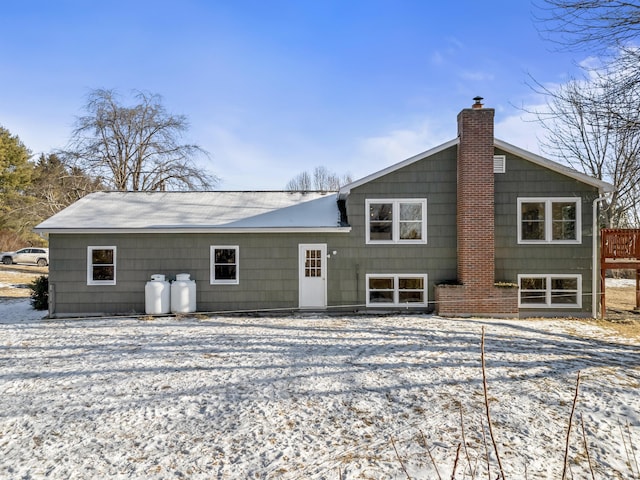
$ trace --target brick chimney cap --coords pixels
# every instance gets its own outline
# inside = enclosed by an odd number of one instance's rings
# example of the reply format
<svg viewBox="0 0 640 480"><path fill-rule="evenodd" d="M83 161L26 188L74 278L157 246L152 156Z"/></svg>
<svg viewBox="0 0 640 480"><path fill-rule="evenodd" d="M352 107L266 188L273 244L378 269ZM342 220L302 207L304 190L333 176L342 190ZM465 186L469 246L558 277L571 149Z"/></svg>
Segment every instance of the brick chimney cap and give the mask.
<svg viewBox="0 0 640 480"><path fill-rule="evenodd" d="M483 97L479 96L477 96L472 99L476 102L472 105L472 108L476 109L480 109L483 108L483 104L481 103L483 99Z"/></svg>

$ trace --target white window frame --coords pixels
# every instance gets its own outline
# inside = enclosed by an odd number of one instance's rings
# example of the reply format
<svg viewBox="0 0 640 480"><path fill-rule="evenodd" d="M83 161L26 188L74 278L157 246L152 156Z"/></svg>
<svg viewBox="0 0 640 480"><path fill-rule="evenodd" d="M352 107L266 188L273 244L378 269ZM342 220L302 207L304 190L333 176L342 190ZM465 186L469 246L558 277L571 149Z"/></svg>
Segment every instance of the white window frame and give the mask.
<svg viewBox="0 0 640 480"><path fill-rule="evenodd" d="M558 308L582 308L582 275L578 274L518 274L518 306L521 308L542 308L546 309L551 308L557 309ZM521 295L521 280L524 278L542 278L546 280L546 284L544 292L545 298L545 303L523 303ZM552 279L573 279L577 280L577 290L568 290L568 292L575 293L576 297L577 303L572 304L552 303Z"/></svg>
<svg viewBox="0 0 640 480"><path fill-rule="evenodd" d="M210 285L235 285L239 284L239 275L240 271L239 264L239 246L235 245L212 245L210 248ZM236 272L235 279L216 279L215 274L215 250L235 250L235 262Z"/></svg>
<svg viewBox="0 0 640 480"><path fill-rule="evenodd" d="M366 199L365 204L366 232L366 244L427 244L427 199L423 198L377 198L375 199ZM392 240L372 240L370 237L370 204L385 203L392 204ZM421 204L422 216L420 220L421 224L421 239L400 239L400 205L406 203Z"/></svg>
<svg viewBox="0 0 640 480"><path fill-rule="evenodd" d="M581 208L582 202L580 197L524 197L517 199L517 226L518 244L582 244L582 239L581 235L582 231L582 215ZM576 206L576 239L552 240L553 230L552 208L554 203L574 203ZM539 240L522 239L522 203L545 203L544 229L546 238Z"/></svg>
<svg viewBox="0 0 640 480"><path fill-rule="evenodd" d="M87 246L87 285L116 285L117 271L117 246ZM113 250L113 280L95 280L93 277L93 267L94 267L92 254L94 250Z"/></svg>
<svg viewBox="0 0 640 480"><path fill-rule="evenodd" d="M366 306L369 307L421 307L426 307L428 304L428 274L413 274L407 273L405 274L366 274ZM423 292L423 302L399 303L399 296L400 291L399 286L399 280L404 278L421 278L423 281L423 290L419 290ZM370 302L370 294L371 290L369 284L369 280L373 278L388 278L393 279L393 303L386 303ZM408 290L411 291L418 291L416 290Z"/></svg>

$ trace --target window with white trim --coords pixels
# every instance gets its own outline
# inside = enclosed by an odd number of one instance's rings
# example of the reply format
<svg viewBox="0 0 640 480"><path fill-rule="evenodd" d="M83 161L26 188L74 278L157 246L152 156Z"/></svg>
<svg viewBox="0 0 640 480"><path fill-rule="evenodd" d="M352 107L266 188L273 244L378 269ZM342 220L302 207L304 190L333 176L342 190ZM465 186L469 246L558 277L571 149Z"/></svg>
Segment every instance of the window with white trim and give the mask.
<svg viewBox="0 0 640 480"><path fill-rule="evenodd" d="M116 285L116 246L89 246L87 250L87 285Z"/></svg>
<svg viewBox="0 0 640 480"><path fill-rule="evenodd" d="M371 244L379 243L383 244L396 243L426 243L426 199L410 199L366 199L366 243Z"/></svg>
<svg viewBox="0 0 640 480"><path fill-rule="evenodd" d="M523 244L552 243L581 243L581 199L573 197L567 198L518 198L518 243Z"/></svg>
<svg viewBox="0 0 640 480"><path fill-rule="evenodd" d="M239 284L239 246L210 246L211 263L210 284Z"/></svg>
<svg viewBox="0 0 640 480"><path fill-rule="evenodd" d="M394 306L427 306L427 274L366 274L366 293L367 297L366 302L367 306L377 307Z"/></svg>
<svg viewBox="0 0 640 480"><path fill-rule="evenodd" d="M582 275L544 274L523 274L518 276L519 292L519 306L523 308L581 308L582 304Z"/></svg>

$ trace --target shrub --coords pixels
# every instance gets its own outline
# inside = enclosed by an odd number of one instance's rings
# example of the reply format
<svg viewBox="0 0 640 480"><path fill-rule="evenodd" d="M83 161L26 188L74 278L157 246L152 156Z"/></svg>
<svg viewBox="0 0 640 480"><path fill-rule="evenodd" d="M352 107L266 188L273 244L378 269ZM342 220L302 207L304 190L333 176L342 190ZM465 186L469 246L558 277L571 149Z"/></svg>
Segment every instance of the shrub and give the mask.
<svg viewBox="0 0 640 480"><path fill-rule="evenodd" d="M48 310L48 277L44 275L35 279L29 286L31 290L31 304L34 309L39 310Z"/></svg>

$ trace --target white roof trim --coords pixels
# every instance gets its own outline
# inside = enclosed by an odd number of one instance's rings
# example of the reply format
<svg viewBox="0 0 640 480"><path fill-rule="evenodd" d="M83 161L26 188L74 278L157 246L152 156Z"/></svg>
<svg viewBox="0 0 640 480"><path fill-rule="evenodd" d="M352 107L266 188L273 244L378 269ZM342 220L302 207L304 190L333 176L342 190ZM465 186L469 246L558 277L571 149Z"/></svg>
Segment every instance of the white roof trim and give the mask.
<svg viewBox="0 0 640 480"><path fill-rule="evenodd" d="M556 172L575 179L579 181L598 188L603 192L611 192L615 191L615 187L611 184L605 181L587 175L561 164L520 148L501 140L494 138L494 146L501 149Z"/></svg>
<svg viewBox="0 0 640 480"><path fill-rule="evenodd" d="M279 228L275 227L255 228L232 228L210 227L199 227L187 228L182 227L172 228L163 227L161 228L106 228L101 229L63 228L36 228L35 230L43 233L66 234L91 234L98 233L121 234L127 234L131 233L140 234L179 233L231 234L264 233L349 233L352 227L287 227Z"/></svg>
<svg viewBox="0 0 640 480"><path fill-rule="evenodd" d="M515 146L499 139L494 138L494 147L496 147L551 170L597 188L602 192L612 192L616 190L613 185L609 183L579 172L561 164ZM421 160L454 146L459 143L459 138L455 138L431 149L421 153L367 176L341 187L338 193L338 198L343 199L349 195L350 191L355 188Z"/></svg>

